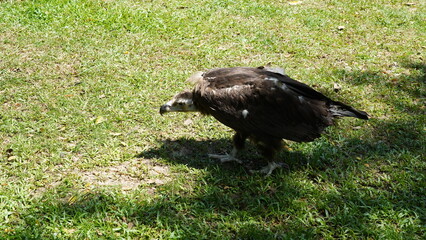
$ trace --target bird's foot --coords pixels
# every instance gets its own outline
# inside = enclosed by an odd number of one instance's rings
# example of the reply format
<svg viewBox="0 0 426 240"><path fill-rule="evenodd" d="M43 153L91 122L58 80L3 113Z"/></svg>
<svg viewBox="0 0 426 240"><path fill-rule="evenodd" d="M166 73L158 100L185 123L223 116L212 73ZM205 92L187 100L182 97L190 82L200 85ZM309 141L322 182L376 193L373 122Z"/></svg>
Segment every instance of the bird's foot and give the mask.
<svg viewBox="0 0 426 240"><path fill-rule="evenodd" d="M267 166L264 167L259 170L250 170L251 173L261 173L266 175L264 176L270 176L273 171L277 168L281 168L283 167L288 168L288 165L282 162L277 162L279 163L273 162L269 162Z"/></svg>
<svg viewBox="0 0 426 240"><path fill-rule="evenodd" d="M218 154L208 154L208 156L212 158L219 159L221 163L230 162L230 161L234 161L240 164L244 163L240 160L234 157L233 155L227 154L222 155Z"/></svg>

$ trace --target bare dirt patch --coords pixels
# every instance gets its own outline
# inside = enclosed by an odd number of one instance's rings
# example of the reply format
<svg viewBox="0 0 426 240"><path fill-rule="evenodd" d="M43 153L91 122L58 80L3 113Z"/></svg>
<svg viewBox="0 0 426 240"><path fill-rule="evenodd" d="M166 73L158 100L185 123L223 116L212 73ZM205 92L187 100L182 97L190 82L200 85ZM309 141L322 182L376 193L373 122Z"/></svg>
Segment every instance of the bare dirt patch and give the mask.
<svg viewBox="0 0 426 240"><path fill-rule="evenodd" d="M121 163L122 164L99 168L92 170L78 173L83 181L91 185L100 186L111 186L120 187L123 191L127 191L136 189L143 185L149 185L147 190L149 194L155 190L156 186L163 185L171 180L169 167L148 159L134 159L134 160Z"/></svg>
<svg viewBox="0 0 426 240"><path fill-rule="evenodd" d="M92 190L98 188L116 188L120 189L124 192L143 188L148 194L152 194L155 192L156 188L173 180L168 166L157 162L155 160L149 159L138 158L115 165L106 167L101 167L86 171L76 169L65 171L60 173L56 172L50 172L52 179L47 183L35 189L32 194L38 197L42 196L47 190L56 188L60 186L67 175L75 176L84 187L83 191Z"/></svg>

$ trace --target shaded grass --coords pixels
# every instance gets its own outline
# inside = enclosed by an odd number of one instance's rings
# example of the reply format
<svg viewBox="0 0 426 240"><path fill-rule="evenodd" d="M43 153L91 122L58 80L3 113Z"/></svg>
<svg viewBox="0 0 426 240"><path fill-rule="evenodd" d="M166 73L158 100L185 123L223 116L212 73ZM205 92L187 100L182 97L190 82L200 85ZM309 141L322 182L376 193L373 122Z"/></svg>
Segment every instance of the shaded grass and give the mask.
<svg viewBox="0 0 426 240"><path fill-rule="evenodd" d="M212 239L317 239L349 238L420 239L425 237L425 83L424 42L426 30L424 4L407 5L402 1L305 1L295 7L284 1L202 1L196 4L192 1L57 1L0 1L0 10L0 232L0 238L25 239L83 238ZM344 119L314 143L288 143L292 151L280 153L291 168L277 171L271 178L248 174L243 167L233 164L221 166L205 156L209 152L229 152L232 132L212 119L193 115L175 115L165 118L157 115L158 107L178 91L189 87L184 81L192 72L214 67L263 65L269 62L284 66L289 75L315 87L331 97L367 111L373 118L368 122ZM167 176L173 180L163 184L144 181L145 168L127 174L141 181L138 189L124 190L119 186L100 186L84 179L87 172L124 165L136 160L146 160L170 167ZM245 159L254 159L259 155L250 146ZM337 93L332 90L334 82L343 88ZM189 117L193 123L183 124Z"/></svg>

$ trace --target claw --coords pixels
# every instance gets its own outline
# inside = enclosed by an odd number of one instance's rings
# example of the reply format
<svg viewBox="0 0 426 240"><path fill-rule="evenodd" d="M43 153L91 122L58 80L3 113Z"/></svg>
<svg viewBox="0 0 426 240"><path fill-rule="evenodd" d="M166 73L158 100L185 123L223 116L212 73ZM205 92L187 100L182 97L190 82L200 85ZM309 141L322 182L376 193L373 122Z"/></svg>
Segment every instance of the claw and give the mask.
<svg viewBox="0 0 426 240"><path fill-rule="evenodd" d="M226 154L222 155L218 154L208 154L209 157L219 159L221 163L230 162L230 161L234 161L240 164L244 163L243 162L234 156L238 155L237 154L237 150L235 147L231 152L231 154Z"/></svg>
<svg viewBox="0 0 426 240"><path fill-rule="evenodd" d="M288 165L282 162L277 162L279 163L273 162L269 162L267 166L264 167L259 170L250 170L251 173L262 173L266 175L264 176L270 176L273 171L277 168L288 167Z"/></svg>
<svg viewBox="0 0 426 240"><path fill-rule="evenodd" d="M242 164L242 161L238 159L231 155L227 154L222 155L218 154L208 154L209 157L219 159L221 163L230 162L230 161L234 161L238 163Z"/></svg>

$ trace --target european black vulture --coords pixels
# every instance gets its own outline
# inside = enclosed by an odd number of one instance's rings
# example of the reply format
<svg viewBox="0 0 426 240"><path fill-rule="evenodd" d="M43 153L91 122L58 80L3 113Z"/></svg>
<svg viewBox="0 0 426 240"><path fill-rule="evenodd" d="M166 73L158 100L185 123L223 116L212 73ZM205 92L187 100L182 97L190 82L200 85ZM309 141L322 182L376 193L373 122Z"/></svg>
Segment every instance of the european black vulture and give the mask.
<svg viewBox="0 0 426 240"><path fill-rule="evenodd" d="M218 158L221 162L232 161L242 162L237 158L238 151L244 148L246 138L250 139L259 149L267 164L259 171L268 175L276 168L284 164L275 162L274 156L283 146L282 140L285 139L297 142L307 142L312 141L319 137L326 127L333 125L335 118L344 117L353 117L361 119L368 119L368 114L338 101L334 101L305 84L294 80L285 74L283 69L279 68L260 67L256 68L246 67L235 67L233 68L219 68L197 73L187 79L195 85L193 91L184 91L174 96L172 100L161 106L160 113L173 112L200 112L206 115L211 115L225 125L235 130L233 141L234 147L230 154L222 155L210 154L209 157Z"/></svg>

